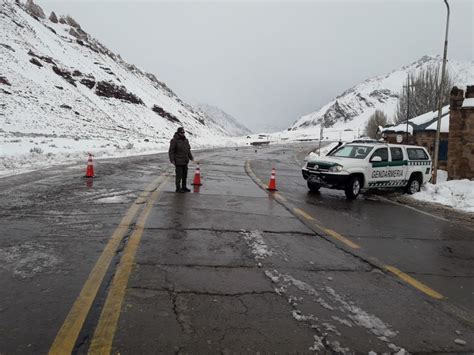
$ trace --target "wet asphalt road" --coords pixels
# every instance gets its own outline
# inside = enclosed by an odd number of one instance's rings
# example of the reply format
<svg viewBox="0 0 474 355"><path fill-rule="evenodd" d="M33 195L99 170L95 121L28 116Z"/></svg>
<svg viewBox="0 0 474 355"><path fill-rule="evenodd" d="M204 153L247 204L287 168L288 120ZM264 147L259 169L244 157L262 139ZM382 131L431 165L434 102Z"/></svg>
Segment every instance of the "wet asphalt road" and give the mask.
<svg viewBox="0 0 474 355"><path fill-rule="evenodd" d="M155 180L170 168L165 155L160 155L96 161L96 173L100 176L91 183L81 178L85 166L76 165L0 179L0 223L3 231L0 241L0 354L39 354L48 352L55 341L72 343L72 353L101 351L125 354L266 352L299 353L340 351L387 352L403 348L411 352L472 352L474 348L474 243L472 229L367 195L355 201L346 201L343 192L324 189L318 194L308 194L300 169L308 145L280 147L232 149L195 152L201 163L203 186L189 194L174 194L173 176L163 183ZM93 283L97 264L107 266L88 307L79 302L78 313L71 312L87 282ZM442 300L435 299L385 269L386 265L395 267L443 296ZM267 182L272 165L276 166L278 194L266 192L258 186L258 179ZM70 317L82 312L85 318L76 332L57 334ZM112 253L110 264L104 263L104 253L114 238L119 241ZM315 225L332 230L359 248L321 232ZM456 339L466 341L465 345L455 343ZM124 222L124 216L131 216L129 223Z"/></svg>

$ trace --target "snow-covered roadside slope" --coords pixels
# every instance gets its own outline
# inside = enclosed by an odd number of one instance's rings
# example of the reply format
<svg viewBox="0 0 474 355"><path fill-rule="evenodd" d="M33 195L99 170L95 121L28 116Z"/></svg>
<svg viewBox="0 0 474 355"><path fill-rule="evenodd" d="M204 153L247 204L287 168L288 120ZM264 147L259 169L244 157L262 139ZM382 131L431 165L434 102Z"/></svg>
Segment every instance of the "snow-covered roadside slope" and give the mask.
<svg viewBox="0 0 474 355"><path fill-rule="evenodd" d="M58 22L32 16L25 10L26 6L10 1L0 0L0 174L5 174L5 170L20 168L30 161L47 162L55 157L59 159L72 159L90 151L100 155L114 156L140 152L165 150L170 139L178 126L184 126L194 147L208 146L210 141L225 144L229 133L182 101L162 82L153 75L142 71L133 65L127 63L88 34L76 23L68 18L60 17Z"/></svg>
<svg viewBox="0 0 474 355"><path fill-rule="evenodd" d="M399 95L409 73L415 73L434 65L439 65L441 61L440 56L424 56L419 60L409 65L393 71L387 75L374 77L347 90L330 102L316 111L300 118L291 126L287 132L283 132L286 137L292 138L319 137L320 123L324 121L324 136L330 139L354 139L358 133L362 134L368 119L377 109L384 111L390 119L394 116L399 99ZM474 62L463 62L449 59L448 68L455 79L456 83L467 84L474 84Z"/></svg>
<svg viewBox="0 0 474 355"><path fill-rule="evenodd" d="M211 121L213 121L216 125L220 127L226 132L232 136L241 136L246 135L252 133L249 129L242 124L235 118L226 112L219 108L211 105L202 103L194 105L195 110L201 113Z"/></svg>

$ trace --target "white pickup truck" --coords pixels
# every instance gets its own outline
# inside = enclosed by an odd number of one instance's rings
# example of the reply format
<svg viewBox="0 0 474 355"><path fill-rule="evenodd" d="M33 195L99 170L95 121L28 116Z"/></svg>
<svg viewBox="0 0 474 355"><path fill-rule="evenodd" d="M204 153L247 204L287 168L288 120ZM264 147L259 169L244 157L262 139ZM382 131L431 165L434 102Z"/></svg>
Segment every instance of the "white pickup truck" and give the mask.
<svg viewBox="0 0 474 355"><path fill-rule="evenodd" d="M306 163L302 170L303 176L307 183L309 189L314 192L319 190L321 186L344 190L348 199L355 199L363 189L404 187L407 193L412 194L420 190L421 185L429 181L432 174L432 161L425 147L382 143L349 143L341 146L328 153L328 155L321 157L311 154L306 158Z"/></svg>

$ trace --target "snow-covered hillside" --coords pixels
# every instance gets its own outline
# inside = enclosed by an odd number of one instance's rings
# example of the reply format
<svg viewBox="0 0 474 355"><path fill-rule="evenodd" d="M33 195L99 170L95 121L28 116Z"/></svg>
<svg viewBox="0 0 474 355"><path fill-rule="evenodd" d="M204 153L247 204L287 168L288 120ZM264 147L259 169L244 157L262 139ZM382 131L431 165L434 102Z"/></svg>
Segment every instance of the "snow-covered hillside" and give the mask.
<svg viewBox="0 0 474 355"><path fill-rule="evenodd" d="M184 126L194 147L203 146L205 142L223 140L230 133L180 100L174 92L152 74L146 73L131 64L127 63L88 34L71 17L44 16L42 10L30 0L26 3L0 0L0 168L13 168L22 162L11 158L21 156L26 160L30 159L47 160L44 156L76 154L90 151L95 153L106 152L110 156L116 150L164 150L177 127Z"/></svg>
<svg viewBox="0 0 474 355"><path fill-rule="evenodd" d="M251 133L249 129L242 124L238 122L236 118L235 118L218 107L207 104L198 104L194 105L194 109L198 112L200 112L217 126L221 127L224 132L232 136L242 136Z"/></svg>
<svg viewBox="0 0 474 355"><path fill-rule="evenodd" d="M304 116L296 121L285 135L291 137L319 137L320 125L324 121L324 137L331 139L351 139L363 133L366 121L378 109L384 111L390 119L394 116L400 93L409 73L415 73L433 65L439 65L443 59L438 56L424 56L419 60L409 65L393 71L387 75L374 77L347 90L317 111ZM455 79L456 83L469 84L474 84L474 62L462 62L449 59L448 68Z"/></svg>

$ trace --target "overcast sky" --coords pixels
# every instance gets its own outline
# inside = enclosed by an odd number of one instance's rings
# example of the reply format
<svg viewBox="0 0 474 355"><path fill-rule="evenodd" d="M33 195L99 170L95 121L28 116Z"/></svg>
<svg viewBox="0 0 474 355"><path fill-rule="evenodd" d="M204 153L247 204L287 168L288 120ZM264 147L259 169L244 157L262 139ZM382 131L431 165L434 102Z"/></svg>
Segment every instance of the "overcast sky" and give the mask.
<svg viewBox="0 0 474 355"><path fill-rule="evenodd" d="M192 1L67 1L35 0L47 10L54 9L57 14L69 14L77 20L85 30L127 61L155 74L166 83L184 100L192 104L202 102L219 106L253 130L259 131L269 127L284 129L304 114L314 111L348 88L372 76L380 75L415 61L426 54L442 54L446 9L442 0L408 1L309 1L303 2L239 1L202 2ZM448 57L461 60L474 60L474 0L451 0L451 15Z"/></svg>

